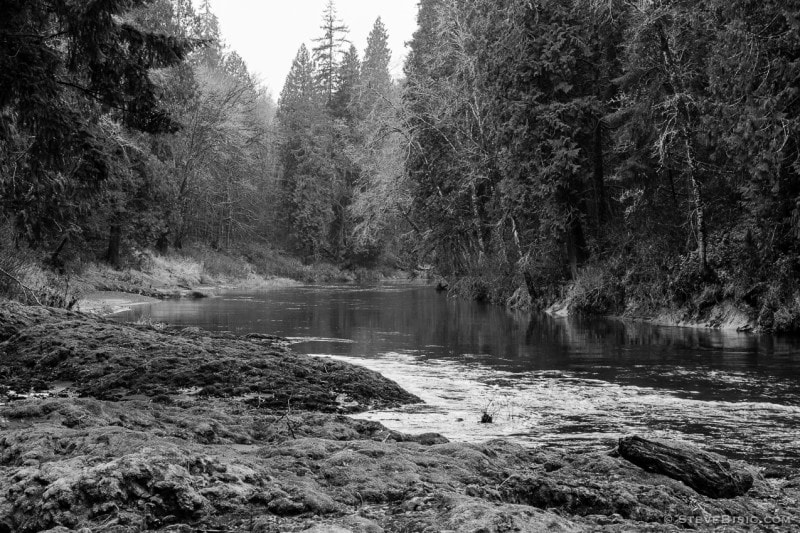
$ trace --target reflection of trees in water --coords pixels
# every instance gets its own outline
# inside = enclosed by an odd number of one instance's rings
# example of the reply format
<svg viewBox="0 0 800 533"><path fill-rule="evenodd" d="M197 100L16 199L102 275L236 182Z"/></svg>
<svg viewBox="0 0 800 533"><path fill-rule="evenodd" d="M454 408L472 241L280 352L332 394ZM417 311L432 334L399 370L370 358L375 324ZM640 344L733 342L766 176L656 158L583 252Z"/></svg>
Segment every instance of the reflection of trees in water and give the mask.
<svg viewBox="0 0 800 533"><path fill-rule="evenodd" d="M514 371L559 369L590 372L604 379L619 381L620 374L636 375L639 383L652 382L643 378L648 372L665 383L663 375L677 369L688 373L720 369L735 371L752 369L780 376L800 377L800 340L692 328L660 327L640 322L572 317L560 320L547 315L511 312L500 307L450 299L427 288L388 290L367 290L319 288L280 290L254 296L258 302L220 299L160 304L152 309L152 320L245 332L275 333L283 335L352 339L354 344L322 343L297 347L305 351L369 357L390 351L415 351L426 358L447 358L473 360Z"/></svg>
<svg viewBox="0 0 800 533"><path fill-rule="evenodd" d="M755 335L726 330L716 330L700 328L659 326L639 321L582 317L571 317L563 319L556 319L547 315L532 315L527 330L527 338L529 345L549 339L556 339L574 348L591 348L599 350L610 347L615 349L637 347L646 347L657 350L665 348L692 350L699 353L708 352L727 352L739 354L746 353L756 355L797 354L800 350L800 339L792 338L779 338L769 335Z"/></svg>
<svg viewBox="0 0 800 533"><path fill-rule="evenodd" d="M583 369L596 365L627 367L636 365L696 368L700 366L741 368L768 365L788 366L800 371L800 356L785 355L800 352L800 343L795 340L694 328L661 327L641 322L574 317L557 319L544 314L513 313L499 307L446 298L426 288L387 292L375 291L311 291L298 294L300 310L285 314L284 321L308 324L308 335L352 339L357 343L347 346L315 346L318 350L329 349L334 353L369 356L388 351L417 351L425 357L461 358L465 356L476 356L484 362L498 364L510 369ZM784 355L773 361L775 353ZM285 313L277 308L274 313Z"/></svg>
<svg viewBox="0 0 800 533"><path fill-rule="evenodd" d="M741 334L735 332L694 328L662 327L642 322L574 317L558 320L545 316L531 317L527 332L527 342L533 346L553 338L564 345L568 360L560 368L567 368L604 381L673 391L677 395L699 400L740 401L779 401L789 404L800 404L800 344L797 339Z"/></svg>

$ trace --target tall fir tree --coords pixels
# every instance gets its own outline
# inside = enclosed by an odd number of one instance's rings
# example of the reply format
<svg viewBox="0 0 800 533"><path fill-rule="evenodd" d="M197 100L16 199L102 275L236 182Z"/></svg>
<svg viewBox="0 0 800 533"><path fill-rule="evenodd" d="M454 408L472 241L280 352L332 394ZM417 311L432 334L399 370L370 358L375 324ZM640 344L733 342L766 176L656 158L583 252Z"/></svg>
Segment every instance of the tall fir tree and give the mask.
<svg viewBox="0 0 800 533"><path fill-rule="evenodd" d="M392 89L392 82L389 67L391 59L391 51L388 44L388 32L380 17L375 22L369 35L363 61L360 92L361 106L368 115L379 102L381 106L386 106L386 100Z"/></svg>
<svg viewBox="0 0 800 533"><path fill-rule="evenodd" d="M120 148L107 134L109 123L148 133L174 132L179 126L164 108L160 96L161 89L151 75L153 69L168 67L181 63L196 43L143 28L134 22L130 10L149 6L152 2L148 0L93 2L78 10L72 3L32 0L24 2L4 2L0 22L0 124L0 160L12 163L0 165L0 204L4 213L12 213L21 235L33 244L42 244L56 237L61 242L56 250L61 250L67 237L79 231L78 217L91 211L92 203L108 178L127 164L120 156Z"/></svg>
<svg viewBox="0 0 800 533"><path fill-rule="evenodd" d="M218 18L211 8L209 0L203 0L197 14L196 30L200 38L204 40L207 44L200 53L198 59L207 65L216 67L224 61L223 43Z"/></svg>
<svg viewBox="0 0 800 533"><path fill-rule="evenodd" d="M358 114L356 107L358 92L361 82L361 71L362 65L357 50L352 43L348 50L344 55L339 69L337 75L337 82L331 112L337 118L348 120L350 122L357 118Z"/></svg>
<svg viewBox="0 0 800 533"><path fill-rule="evenodd" d="M307 258L319 259L329 252L328 235L332 218L331 195L335 175L329 155L327 126L329 122L323 103L324 94L315 76L316 68L304 44L299 50L290 71L280 97L277 117L281 128L281 202L288 246Z"/></svg>
<svg viewBox="0 0 800 533"><path fill-rule="evenodd" d="M349 43L347 36L349 29L338 17L333 0L329 0L325 10L320 28L323 32L323 36L313 40L318 45L313 48L313 56L318 68L318 79L324 92L326 106L332 104L337 82L337 75L340 62L338 56L342 55L342 48L345 43Z"/></svg>

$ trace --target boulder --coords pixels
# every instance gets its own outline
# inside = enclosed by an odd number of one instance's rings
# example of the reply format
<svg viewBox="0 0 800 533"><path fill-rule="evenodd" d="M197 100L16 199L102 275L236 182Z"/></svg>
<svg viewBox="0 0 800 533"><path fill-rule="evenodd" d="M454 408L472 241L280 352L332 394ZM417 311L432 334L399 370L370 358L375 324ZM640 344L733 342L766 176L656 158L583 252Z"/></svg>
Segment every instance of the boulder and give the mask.
<svg viewBox="0 0 800 533"><path fill-rule="evenodd" d="M619 442L619 453L625 459L649 472L661 474L680 481L701 494L713 498L731 498L745 494L753 485L753 476L745 469L735 467L722 456L701 450L690 445L651 440L636 436L621 438Z"/></svg>

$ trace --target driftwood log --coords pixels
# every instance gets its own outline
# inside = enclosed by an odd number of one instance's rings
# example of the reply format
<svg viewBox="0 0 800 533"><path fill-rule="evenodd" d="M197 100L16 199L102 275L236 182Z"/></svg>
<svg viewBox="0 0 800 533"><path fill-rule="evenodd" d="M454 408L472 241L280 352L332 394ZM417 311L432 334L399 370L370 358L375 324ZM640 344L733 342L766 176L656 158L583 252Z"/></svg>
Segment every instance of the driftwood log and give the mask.
<svg viewBox="0 0 800 533"><path fill-rule="evenodd" d="M622 457L647 471L665 475L682 482L702 495L714 498L731 498L745 494L753 486L753 477L748 471L733 466L723 457L688 445L650 440L637 436L620 438L619 445L619 452Z"/></svg>

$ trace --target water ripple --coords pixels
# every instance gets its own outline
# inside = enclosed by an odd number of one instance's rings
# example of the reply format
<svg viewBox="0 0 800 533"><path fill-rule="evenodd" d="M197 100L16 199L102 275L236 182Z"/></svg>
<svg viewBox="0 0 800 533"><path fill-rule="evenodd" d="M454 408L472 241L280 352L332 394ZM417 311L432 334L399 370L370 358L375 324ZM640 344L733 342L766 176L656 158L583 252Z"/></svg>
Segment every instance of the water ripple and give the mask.
<svg viewBox="0 0 800 533"><path fill-rule="evenodd" d="M499 437L508 438L532 446L555 446L580 450L608 448L622 435L634 433L693 441L709 449L756 464L784 464L800 467L800 406L763 401L714 401L695 399L680 391L614 383L577 372L554 371L508 372L466 362L424 360L421 356L407 353L387 352L374 359L340 356L334 358L370 368L393 380L425 401L425 405L408 406L394 411L375 411L362 414L362 418L379 421L393 429L408 432L438 432L452 439L477 442ZM714 371L704 377L729 387L744 381L751 387L753 378L734 372ZM494 424L479 424L482 412L492 414Z"/></svg>

